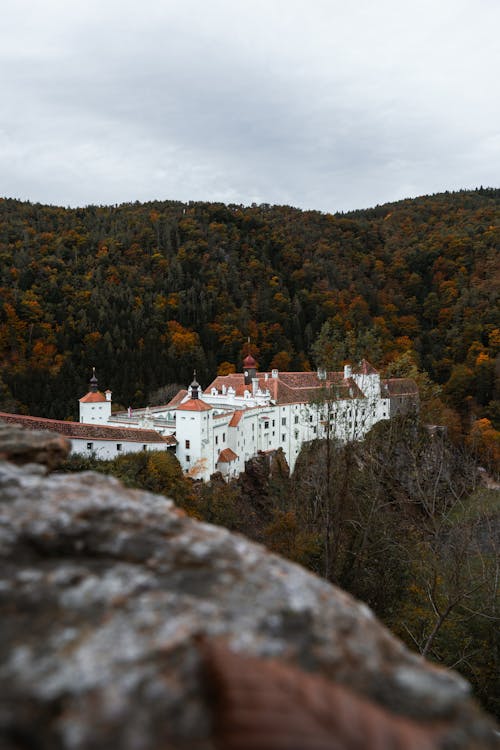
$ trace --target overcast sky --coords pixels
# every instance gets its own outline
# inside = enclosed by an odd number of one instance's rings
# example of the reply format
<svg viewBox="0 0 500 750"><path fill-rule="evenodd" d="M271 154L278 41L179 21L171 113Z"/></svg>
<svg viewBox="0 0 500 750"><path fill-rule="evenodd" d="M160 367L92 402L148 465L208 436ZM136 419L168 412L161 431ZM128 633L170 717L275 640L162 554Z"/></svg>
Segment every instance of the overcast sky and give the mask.
<svg viewBox="0 0 500 750"><path fill-rule="evenodd" d="M2 0L0 19L0 195L67 206L165 199L284 204L327 211L349 210L428 193L480 186L500 186L500 0L263 0L84 0Z"/></svg>

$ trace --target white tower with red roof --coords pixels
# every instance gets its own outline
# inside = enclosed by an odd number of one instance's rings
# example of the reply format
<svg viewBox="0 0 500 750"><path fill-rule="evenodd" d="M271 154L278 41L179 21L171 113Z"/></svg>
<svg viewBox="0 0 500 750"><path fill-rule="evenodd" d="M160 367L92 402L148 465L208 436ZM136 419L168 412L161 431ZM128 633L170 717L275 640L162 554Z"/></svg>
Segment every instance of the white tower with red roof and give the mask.
<svg viewBox="0 0 500 750"><path fill-rule="evenodd" d="M112 402L111 398L112 394L110 390L106 390L104 394L98 390L98 382L94 366L92 376L89 382L89 391L86 395L79 399L79 422L89 424L106 424L111 415L111 406Z"/></svg>
<svg viewBox="0 0 500 750"><path fill-rule="evenodd" d="M179 405L176 410L176 430L177 448L176 455L184 471L196 478L208 480L212 471L212 454L213 450L212 439L212 406L199 398L200 386L196 380L196 372L189 389L190 398Z"/></svg>

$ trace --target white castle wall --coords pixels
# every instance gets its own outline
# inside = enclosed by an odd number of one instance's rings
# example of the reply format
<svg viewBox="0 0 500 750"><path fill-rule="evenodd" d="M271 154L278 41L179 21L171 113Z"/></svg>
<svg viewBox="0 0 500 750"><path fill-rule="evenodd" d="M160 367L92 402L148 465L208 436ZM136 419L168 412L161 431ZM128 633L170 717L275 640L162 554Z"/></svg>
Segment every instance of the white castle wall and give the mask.
<svg viewBox="0 0 500 750"><path fill-rule="evenodd" d="M72 449L71 453L77 453L84 456L94 456L99 459L104 460L113 459L120 455L138 452L144 450L148 451L165 450L167 446L163 443L144 443L129 441L125 441L121 442L107 439L95 439L91 438L85 439L75 438L71 438Z"/></svg>

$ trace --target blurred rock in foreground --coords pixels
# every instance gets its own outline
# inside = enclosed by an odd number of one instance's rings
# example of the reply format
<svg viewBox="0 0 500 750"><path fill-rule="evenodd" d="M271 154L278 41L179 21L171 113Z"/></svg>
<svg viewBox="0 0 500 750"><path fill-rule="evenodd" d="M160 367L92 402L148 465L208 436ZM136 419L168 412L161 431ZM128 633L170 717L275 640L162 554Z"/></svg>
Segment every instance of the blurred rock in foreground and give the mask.
<svg viewBox="0 0 500 750"><path fill-rule="evenodd" d="M5 428L0 431L0 569L0 747L4 750L211 750L369 750L435 748L497 748L495 728L470 699L467 685L457 674L435 668L409 652L379 624L368 608L329 584L239 536L187 518L165 498L124 488L118 481L92 473L46 475L46 466L33 463L34 459L53 466L61 445L47 446L54 436L31 433L16 442L15 463L9 461L13 435Z"/></svg>

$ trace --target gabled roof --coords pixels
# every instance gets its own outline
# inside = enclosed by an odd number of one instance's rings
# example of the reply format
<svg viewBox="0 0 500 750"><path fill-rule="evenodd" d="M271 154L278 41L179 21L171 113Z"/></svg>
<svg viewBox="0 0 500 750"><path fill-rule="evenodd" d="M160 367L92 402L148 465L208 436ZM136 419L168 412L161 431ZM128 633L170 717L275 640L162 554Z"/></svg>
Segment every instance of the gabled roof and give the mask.
<svg viewBox="0 0 500 750"><path fill-rule="evenodd" d="M237 459L238 455L230 448L226 448L221 451L217 460L217 463L229 463Z"/></svg>
<svg viewBox="0 0 500 750"><path fill-rule="evenodd" d="M231 427L236 427L239 423L243 414L243 410L236 410L233 414L229 423L230 428Z"/></svg>
<svg viewBox="0 0 500 750"><path fill-rule="evenodd" d="M30 430L46 430L55 432L71 439L108 440L117 442L152 443L163 443L167 445L174 445L178 442L172 435L164 436L153 430L137 428L126 428L49 419L0 412L0 421L20 425Z"/></svg>
<svg viewBox="0 0 500 750"><path fill-rule="evenodd" d="M326 372L326 380L319 380L317 372L283 372L278 374L278 378L266 377L261 373L257 373L258 385L261 391L269 391L271 400L278 404L305 403L319 399L326 392L327 398L342 399L363 398L363 393L352 378L344 379L343 373L337 372ZM226 389L233 387L236 396L243 396L245 390L251 391L251 386L244 385L244 375L240 373L235 373L225 376L217 376L204 392L209 396L212 388L216 388L221 394L224 385Z"/></svg>
<svg viewBox="0 0 500 750"><path fill-rule="evenodd" d="M188 394L188 391L185 389L181 389L163 408L167 409L170 408L177 407Z"/></svg>
<svg viewBox="0 0 500 750"><path fill-rule="evenodd" d="M98 391L94 392L90 391L83 397L79 399L79 403L98 403L107 401L105 395Z"/></svg>
<svg viewBox="0 0 500 750"><path fill-rule="evenodd" d="M200 399L190 399L184 403L182 403L177 407L177 411L183 411L200 412L212 410L212 406L208 404Z"/></svg>
<svg viewBox="0 0 500 750"><path fill-rule="evenodd" d="M382 381L382 386L385 393L383 394L389 397L398 396L409 396L418 397L419 393L417 383L411 378L392 378L390 379L386 379Z"/></svg>

